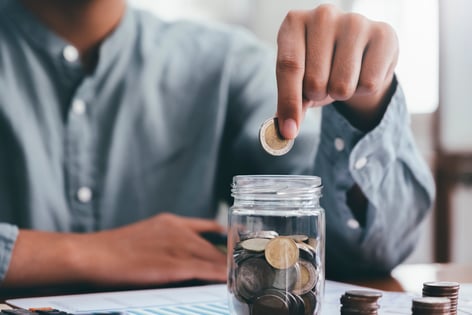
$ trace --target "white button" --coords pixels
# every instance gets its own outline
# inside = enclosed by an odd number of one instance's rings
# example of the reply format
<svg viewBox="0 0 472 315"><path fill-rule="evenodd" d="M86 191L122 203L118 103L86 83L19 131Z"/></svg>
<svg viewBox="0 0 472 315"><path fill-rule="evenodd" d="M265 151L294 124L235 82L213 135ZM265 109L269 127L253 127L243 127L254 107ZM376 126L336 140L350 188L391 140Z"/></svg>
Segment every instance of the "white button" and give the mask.
<svg viewBox="0 0 472 315"><path fill-rule="evenodd" d="M335 147L337 151L342 151L344 149L345 145L344 140L341 138L336 138L334 142Z"/></svg>
<svg viewBox="0 0 472 315"><path fill-rule="evenodd" d="M90 188L86 187L81 187L77 192L77 197L79 201L83 203L87 203L91 201L92 199L92 192Z"/></svg>
<svg viewBox="0 0 472 315"><path fill-rule="evenodd" d="M366 166L368 161L366 157L363 157L359 159L355 162L354 168L357 170L359 170L365 167Z"/></svg>
<svg viewBox="0 0 472 315"><path fill-rule="evenodd" d="M357 229L361 226L360 225L358 221L354 219L349 219L347 222L347 226L352 229Z"/></svg>
<svg viewBox="0 0 472 315"><path fill-rule="evenodd" d="M79 57L79 53L77 49L73 46L69 45L65 47L63 51L63 56L65 59L67 61L72 63L77 61Z"/></svg>
<svg viewBox="0 0 472 315"><path fill-rule="evenodd" d="M77 99L73 101L72 108L73 112L77 115L81 115L85 113L86 109L86 104L83 100Z"/></svg>

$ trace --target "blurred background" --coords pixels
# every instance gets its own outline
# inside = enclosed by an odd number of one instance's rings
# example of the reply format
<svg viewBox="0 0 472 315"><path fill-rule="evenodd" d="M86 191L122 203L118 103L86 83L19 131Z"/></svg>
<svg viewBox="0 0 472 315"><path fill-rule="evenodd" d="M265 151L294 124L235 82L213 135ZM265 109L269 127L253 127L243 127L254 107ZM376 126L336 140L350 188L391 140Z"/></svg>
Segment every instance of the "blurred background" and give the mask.
<svg viewBox="0 0 472 315"><path fill-rule="evenodd" d="M288 11L292 9L310 9L321 3L332 3L340 6L346 10L360 13L372 19L390 23L396 29L400 43L400 58L396 73L404 89L411 115L412 129L421 152L427 160L436 179L438 193L435 209L421 227L422 235L417 248L406 262L412 263L435 262L472 262L472 253L469 242L472 237L472 231L469 227L472 220L472 189L472 107L468 105L469 91L472 87L472 58L468 56L472 50L472 20L468 16L468 12L472 12L472 0L347 0L315 1L301 0L241 0L233 1L211 0L129 0L132 5L151 12L166 20L185 19L195 19L203 21L215 21L239 25L252 31L262 40L274 47L279 26Z"/></svg>

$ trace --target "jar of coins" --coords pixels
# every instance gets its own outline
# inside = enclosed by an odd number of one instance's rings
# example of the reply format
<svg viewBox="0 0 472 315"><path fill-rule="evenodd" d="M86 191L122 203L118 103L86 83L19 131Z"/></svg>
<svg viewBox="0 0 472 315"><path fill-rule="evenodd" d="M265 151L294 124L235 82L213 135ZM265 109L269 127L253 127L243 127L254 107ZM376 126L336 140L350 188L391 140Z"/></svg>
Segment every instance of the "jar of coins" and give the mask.
<svg viewBox="0 0 472 315"><path fill-rule="evenodd" d="M263 314L282 315L309 315L320 314L324 283L325 214L319 203L322 187L320 178L315 176L269 175L254 175L252 176L236 176L233 180L232 193L234 203L229 212L228 255L229 270L228 275L229 307L231 315L259 315Z"/></svg>

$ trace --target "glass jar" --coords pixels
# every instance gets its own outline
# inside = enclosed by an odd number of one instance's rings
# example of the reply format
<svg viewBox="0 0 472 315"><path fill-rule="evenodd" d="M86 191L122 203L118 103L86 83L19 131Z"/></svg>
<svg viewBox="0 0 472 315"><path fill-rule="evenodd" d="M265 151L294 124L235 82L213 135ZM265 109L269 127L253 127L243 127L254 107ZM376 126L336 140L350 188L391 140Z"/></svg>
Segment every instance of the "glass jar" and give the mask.
<svg viewBox="0 0 472 315"><path fill-rule="evenodd" d="M228 286L230 315L265 315L269 314L306 315L320 314L324 290L325 214L319 203L322 188L321 178L314 176L282 175L250 175L233 177L232 194L234 202L229 211L228 254Z"/></svg>

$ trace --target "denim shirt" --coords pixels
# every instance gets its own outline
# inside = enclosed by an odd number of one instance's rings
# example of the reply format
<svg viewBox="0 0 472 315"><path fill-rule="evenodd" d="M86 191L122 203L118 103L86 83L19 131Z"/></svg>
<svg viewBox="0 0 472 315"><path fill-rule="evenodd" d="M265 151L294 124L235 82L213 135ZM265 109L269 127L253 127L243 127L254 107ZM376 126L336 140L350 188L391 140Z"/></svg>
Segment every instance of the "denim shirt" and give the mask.
<svg viewBox="0 0 472 315"><path fill-rule="evenodd" d="M242 174L311 174L321 176L324 187L321 202L326 211L327 225L327 274L387 271L404 259L415 246L418 225L432 204L434 185L428 168L416 149L411 132L403 93L398 86L379 125L366 135L355 128L331 105L324 107L320 117L311 113L307 115L292 151L283 157L273 157L264 152L258 141L258 130L262 122L276 113L276 92L274 52L260 43L247 31L233 27L181 21L170 23L129 7L118 27L100 45L98 65L92 74L85 74L76 49L43 25L15 0L0 0L0 280L6 275L19 228L64 232L89 232L117 227L164 212L185 216L213 218L221 200L229 201L231 176ZM369 201L366 225L359 225L346 203L346 193L356 182Z"/></svg>

